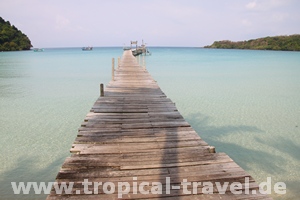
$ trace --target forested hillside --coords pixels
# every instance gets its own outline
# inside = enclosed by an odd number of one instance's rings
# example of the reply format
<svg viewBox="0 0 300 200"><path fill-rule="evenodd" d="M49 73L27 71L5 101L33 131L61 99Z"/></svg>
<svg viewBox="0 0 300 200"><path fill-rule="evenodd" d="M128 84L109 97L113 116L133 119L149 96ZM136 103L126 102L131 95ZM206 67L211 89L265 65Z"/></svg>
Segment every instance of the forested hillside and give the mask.
<svg viewBox="0 0 300 200"><path fill-rule="evenodd" d="M28 50L32 47L31 42L27 36L19 30L13 25L11 25L9 21L5 21L4 19L0 17L0 51L13 51L24 50Z"/></svg>
<svg viewBox="0 0 300 200"><path fill-rule="evenodd" d="M254 39L246 41L241 41L235 42L227 40L219 41L215 41L212 45L206 46L204 47L207 48L212 48L233 49L246 49L267 50L274 50L295 51L300 51L300 34L295 34L297 35L283 36L266 37L264 38Z"/></svg>

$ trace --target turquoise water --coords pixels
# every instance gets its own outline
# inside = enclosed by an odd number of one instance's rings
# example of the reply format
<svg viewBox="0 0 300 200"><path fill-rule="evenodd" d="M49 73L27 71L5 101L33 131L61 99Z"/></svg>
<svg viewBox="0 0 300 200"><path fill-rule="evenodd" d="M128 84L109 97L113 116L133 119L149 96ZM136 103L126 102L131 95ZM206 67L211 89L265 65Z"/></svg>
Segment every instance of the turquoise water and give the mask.
<svg viewBox="0 0 300 200"><path fill-rule="evenodd" d="M266 181L266 177L272 177L272 182L284 181L287 185L287 194L282 196L271 195L276 199L296 199L299 195L300 173L298 169L300 163L300 52L258 51L236 50L223 50L192 48L151 48L152 56L145 57L147 68L166 94L173 100L181 113L206 142L216 147L218 152L225 152L247 171L259 182ZM0 184L0 192L3 199L44 199L47 195L13 195L10 182L30 181L45 182L53 181L64 159L69 155L69 151L81 122L99 95L99 83L107 84L111 77L111 58L122 56L122 48L96 48L92 51L83 51L79 48L64 49L47 49L43 52L0 52L0 112L1 138L0 145L1 149Z"/></svg>

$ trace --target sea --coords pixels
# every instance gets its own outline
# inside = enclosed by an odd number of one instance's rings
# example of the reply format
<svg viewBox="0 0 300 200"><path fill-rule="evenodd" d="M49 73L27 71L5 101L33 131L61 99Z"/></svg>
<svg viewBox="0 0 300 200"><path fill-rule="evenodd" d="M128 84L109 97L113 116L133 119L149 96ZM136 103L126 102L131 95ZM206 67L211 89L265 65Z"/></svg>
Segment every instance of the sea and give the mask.
<svg viewBox="0 0 300 200"><path fill-rule="evenodd" d="M275 199L299 199L300 193L300 71L300 52L213 49L173 47L149 47L150 56L140 57L139 62L148 70L164 92L176 105L179 111L197 132L202 139L216 148L216 152L225 152L239 165L249 173L259 183L266 182L269 176L273 187L278 181L286 184L286 194L270 194ZM111 79L111 63L113 58L122 57L123 47L99 47L89 51L83 51L79 48L47 48L42 52L25 51L15 52L0 52L0 162L0 199L45 199L47 194L34 194L32 189L29 194L14 194L11 182L53 182L65 158L71 155L69 151L84 118L98 97L100 83L108 84Z"/></svg>

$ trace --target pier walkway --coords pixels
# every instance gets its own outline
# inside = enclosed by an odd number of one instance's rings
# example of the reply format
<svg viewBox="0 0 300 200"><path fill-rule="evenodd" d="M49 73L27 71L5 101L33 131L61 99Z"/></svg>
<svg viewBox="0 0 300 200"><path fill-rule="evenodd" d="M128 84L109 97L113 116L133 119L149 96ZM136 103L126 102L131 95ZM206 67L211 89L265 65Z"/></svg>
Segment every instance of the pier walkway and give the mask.
<svg viewBox="0 0 300 200"><path fill-rule="evenodd" d="M54 187L46 199L116 199L120 198L127 199L180 199L184 200L201 199L272 199L259 193L257 184L251 176L240 167L225 153L214 153L212 148L204 141L198 135L178 111L175 105L162 91L156 82L146 70L138 64L130 51L124 51L120 64L115 71L114 80L107 85L103 97L99 97L86 117L79 130L77 137L70 150L72 155L66 159L56 178L59 187L64 182L73 186L68 193L57 194ZM231 194L230 183L240 182L243 188L238 195ZM217 188L223 187L226 182L230 184L224 189L223 193ZM84 182L88 179L89 184L84 187ZM202 194L206 191L214 192L212 194ZM122 189L123 194L119 194Z"/></svg>

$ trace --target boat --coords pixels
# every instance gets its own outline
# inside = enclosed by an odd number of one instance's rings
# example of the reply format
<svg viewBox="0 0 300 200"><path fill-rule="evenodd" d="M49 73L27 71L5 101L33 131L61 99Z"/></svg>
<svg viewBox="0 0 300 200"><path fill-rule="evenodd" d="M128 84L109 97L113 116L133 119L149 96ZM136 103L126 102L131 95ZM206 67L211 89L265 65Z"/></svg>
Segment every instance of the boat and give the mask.
<svg viewBox="0 0 300 200"><path fill-rule="evenodd" d="M83 47L82 50L85 51L89 51L93 50L93 47Z"/></svg>
<svg viewBox="0 0 300 200"><path fill-rule="evenodd" d="M145 45L143 39L142 41L142 45L140 46L138 46L137 41L131 41L131 45L130 47L126 47L122 48L125 50L123 51L127 50L131 50L133 55L136 56L141 55L139 54L147 55L151 55L151 53L146 46L146 43ZM134 43L136 46L136 47L134 50L132 46Z"/></svg>
<svg viewBox="0 0 300 200"><path fill-rule="evenodd" d="M45 50L42 48L34 48L33 51L36 52L43 52Z"/></svg>

